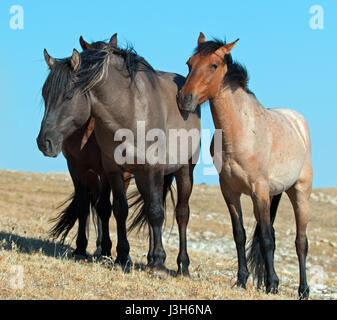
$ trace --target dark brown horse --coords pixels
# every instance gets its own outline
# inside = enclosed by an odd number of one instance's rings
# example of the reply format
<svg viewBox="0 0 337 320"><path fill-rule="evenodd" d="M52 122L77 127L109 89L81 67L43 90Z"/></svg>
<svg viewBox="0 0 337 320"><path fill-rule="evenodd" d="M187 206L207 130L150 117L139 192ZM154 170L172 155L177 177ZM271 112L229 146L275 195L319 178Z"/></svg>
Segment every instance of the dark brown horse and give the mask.
<svg viewBox="0 0 337 320"><path fill-rule="evenodd" d="M78 219L78 230L75 250L73 255L80 256L86 256L87 240L86 232L90 210L90 207L97 224L96 228L97 232L96 251L95 255L107 256L111 256L111 242L109 234L109 221L111 214L111 204L110 199L111 189L108 181L102 166L101 153L96 141L94 129L94 118L90 118L86 124L76 131L64 141L62 151L67 161L68 168L74 185L74 193L70 200L70 204L62 211L58 217L51 220L56 222L50 233L53 238L61 237L62 243ZM89 44L85 43L81 36L80 41L83 50L100 46L100 42ZM130 178L130 173L125 173L124 176L125 183L124 187L126 192ZM116 35L111 38L110 43L113 45ZM120 224L118 215L116 217L117 225ZM120 260L118 256L116 262Z"/></svg>
<svg viewBox="0 0 337 320"><path fill-rule="evenodd" d="M43 88L43 95L45 102L45 114L38 139L39 148L46 156L55 157L60 153L64 140L86 123L91 116L95 117L95 135L102 154L102 162L113 192L114 210L124 217L128 216L128 206L124 189L123 172L130 172L135 176L136 184L144 202L142 209L132 225L134 227L145 222L150 224L150 246L148 256L148 267L152 270L166 270L165 265L166 254L162 245L162 227L165 215L164 205L165 199L174 178L176 179L178 199L175 211L179 229L180 247L178 258L178 272L188 276L189 261L186 242L186 230L189 217L189 201L193 183L193 170L199 154L200 136L200 110L198 106L193 113L180 111L175 97L185 80L181 75L156 71L142 58L136 54L132 48L121 49L106 43L102 48L86 50L80 54L74 49L72 57L60 60L53 59L45 52L46 61L51 71ZM189 133L185 142L178 142L174 135L182 132ZM122 232L126 234L124 226Z"/></svg>
<svg viewBox="0 0 337 320"><path fill-rule="evenodd" d="M192 57L188 60L189 72L186 82L179 94L179 104L182 109L193 112L198 104L209 100L215 128L222 131L222 150L211 150L218 170L221 190L231 216L238 257L238 285L245 288L248 275L247 262L245 252L246 237L241 210L240 198L242 194L249 195L252 199L257 225L248 259L260 285L264 277L267 293L277 293L279 281L274 266L275 235L273 225L277 209L282 193L286 192L293 206L295 216L297 233L296 238L296 250L298 257L300 277L299 296L303 299L308 298L309 292L306 277L306 259L308 248L306 232L308 219L309 203L313 176L309 128L304 117L293 110L280 108L274 109L265 109L247 87L248 78L246 69L232 60L231 52L237 41L227 44L221 41L206 41L205 36L201 33L198 40L198 45Z"/></svg>

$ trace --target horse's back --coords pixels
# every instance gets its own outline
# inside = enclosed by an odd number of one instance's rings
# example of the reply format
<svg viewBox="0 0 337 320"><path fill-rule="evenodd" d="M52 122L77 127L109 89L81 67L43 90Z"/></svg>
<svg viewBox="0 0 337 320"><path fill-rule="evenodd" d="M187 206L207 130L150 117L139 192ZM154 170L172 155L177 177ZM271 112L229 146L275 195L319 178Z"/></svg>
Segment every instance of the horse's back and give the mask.
<svg viewBox="0 0 337 320"><path fill-rule="evenodd" d="M269 111L274 112L280 115L285 118L290 125L292 129L296 132L299 137L304 144L306 148L306 149L310 148L310 137L309 128L306 120L303 115L292 109L284 108L272 108L274 109L269 109Z"/></svg>

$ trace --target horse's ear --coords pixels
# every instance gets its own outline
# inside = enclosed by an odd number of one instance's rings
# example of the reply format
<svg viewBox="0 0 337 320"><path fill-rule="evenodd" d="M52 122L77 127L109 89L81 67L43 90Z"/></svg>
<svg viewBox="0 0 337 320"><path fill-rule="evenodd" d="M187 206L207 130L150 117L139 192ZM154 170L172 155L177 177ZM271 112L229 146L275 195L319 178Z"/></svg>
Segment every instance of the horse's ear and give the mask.
<svg viewBox="0 0 337 320"><path fill-rule="evenodd" d="M92 46L84 40L82 36L81 36L79 40L80 42L80 44L83 50L88 50L92 49Z"/></svg>
<svg viewBox="0 0 337 320"><path fill-rule="evenodd" d="M73 51L73 54L71 58L71 66L73 70L73 71L77 72L80 67L81 63L81 58L79 53L75 48Z"/></svg>
<svg viewBox="0 0 337 320"><path fill-rule="evenodd" d="M117 33L115 33L111 38L109 42L110 46L115 47L117 47Z"/></svg>
<svg viewBox="0 0 337 320"><path fill-rule="evenodd" d="M47 64L49 68L49 69L56 63L56 59L50 56L47 51L48 50L44 49L44 57Z"/></svg>
<svg viewBox="0 0 337 320"><path fill-rule="evenodd" d="M222 58L226 55L230 54L231 51L235 45L239 40L238 38L237 40L231 43L227 44L226 44L221 47L216 51L215 50L215 54L217 54L217 55L222 57Z"/></svg>
<svg viewBox="0 0 337 320"><path fill-rule="evenodd" d="M198 45L199 45L204 42L206 42L206 38L204 34L201 32L200 33L198 40Z"/></svg>

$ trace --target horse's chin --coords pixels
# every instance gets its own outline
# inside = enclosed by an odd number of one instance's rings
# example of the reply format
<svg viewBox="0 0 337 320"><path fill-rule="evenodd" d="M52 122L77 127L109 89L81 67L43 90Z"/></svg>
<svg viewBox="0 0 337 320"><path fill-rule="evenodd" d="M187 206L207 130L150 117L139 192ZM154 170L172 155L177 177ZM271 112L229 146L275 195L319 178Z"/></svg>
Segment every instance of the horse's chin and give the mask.
<svg viewBox="0 0 337 320"><path fill-rule="evenodd" d="M47 157L53 158L57 158L61 152L62 150L62 145L59 147L55 148L55 150L51 150L45 151L47 150L42 151L43 155Z"/></svg>
<svg viewBox="0 0 337 320"><path fill-rule="evenodd" d="M179 102L178 105L179 109L186 112L190 112L193 113L196 109L198 105L198 101L192 101L194 102L187 103L183 103Z"/></svg>

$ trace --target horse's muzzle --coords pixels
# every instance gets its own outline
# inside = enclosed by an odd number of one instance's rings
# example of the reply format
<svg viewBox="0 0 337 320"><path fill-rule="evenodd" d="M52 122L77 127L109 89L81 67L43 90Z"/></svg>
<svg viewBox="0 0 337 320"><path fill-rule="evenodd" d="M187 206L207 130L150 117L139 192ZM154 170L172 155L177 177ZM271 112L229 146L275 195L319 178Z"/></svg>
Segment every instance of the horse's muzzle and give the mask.
<svg viewBox="0 0 337 320"><path fill-rule="evenodd" d="M37 139L37 144L39 149L46 157L50 157L54 158L58 156L60 153L62 149L62 141L63 139L61 137L57 138L52 138L51 136L41 135L41 133L40 133Z"/></svg>
<svg viewBox="0 0 337 320"><path fill-rule="evenodd" d="M177 96L177 101L178 105L181 110L190 112L194 112L198 104L198 95L195 96L191 93L186 94L182 94L180 91Z"/></svg>

